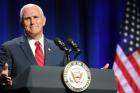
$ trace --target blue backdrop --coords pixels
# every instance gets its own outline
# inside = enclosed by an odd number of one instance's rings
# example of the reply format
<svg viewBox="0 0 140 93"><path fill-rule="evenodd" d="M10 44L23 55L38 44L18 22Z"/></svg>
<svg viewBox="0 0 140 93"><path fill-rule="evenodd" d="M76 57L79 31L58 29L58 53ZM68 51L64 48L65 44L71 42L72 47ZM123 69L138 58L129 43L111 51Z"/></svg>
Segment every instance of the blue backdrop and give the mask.
<svg viewBox="0 0 140 93"><path fill-rule="evenodd" d="M16 37L20 36L24 33L22 28L21 28L19 20L19 16L20 8L25 4L30 3L34 3L39 5L43 10L47 18L47 23L44 29L44 33L47 38L53 39L57 37L61 38L65 43L67 38L71 38L76 42L77 42L80 47L82 52L78 59L85 62L89 67L93 67L100 68L106 63L110 63L110 67L111 69L114 60L117 38L117 34L119 27L121 19L123 8L124 10L124 0L0 0L0 9L1 13L0 18L0 44L1 44L6 41Z"/></svg>

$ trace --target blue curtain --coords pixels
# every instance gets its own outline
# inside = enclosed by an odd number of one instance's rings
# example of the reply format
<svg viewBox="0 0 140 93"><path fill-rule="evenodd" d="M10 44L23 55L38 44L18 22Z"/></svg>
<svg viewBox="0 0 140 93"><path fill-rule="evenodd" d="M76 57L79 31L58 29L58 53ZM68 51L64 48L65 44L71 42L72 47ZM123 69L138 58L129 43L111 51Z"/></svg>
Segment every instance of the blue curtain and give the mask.
<svg viewBox="0 0 140 93"><path fill-rule="evenodd" d="M61 38L65 43L67 39L68 38L72 38L79 46L82 52L78 58L78 60L80 60L86 63L89 67L100 68L105 64L108 63L110 64L110 68L112 68L112 64L113 64L116 46L117 39L117 35L121 19L123 8L124 10L124 0L1 0L0 3L0 9L1 13L0 22L0 44L1 44L6 41L16 37L21 36L24 32L22 28L21 27L19 20L19 16L20 8L25 4L30 3L34 3L39 5L43 10L46 16L47 20L46 26L44 28L44 33L47 38L53 39L57 37Z"/></svg>

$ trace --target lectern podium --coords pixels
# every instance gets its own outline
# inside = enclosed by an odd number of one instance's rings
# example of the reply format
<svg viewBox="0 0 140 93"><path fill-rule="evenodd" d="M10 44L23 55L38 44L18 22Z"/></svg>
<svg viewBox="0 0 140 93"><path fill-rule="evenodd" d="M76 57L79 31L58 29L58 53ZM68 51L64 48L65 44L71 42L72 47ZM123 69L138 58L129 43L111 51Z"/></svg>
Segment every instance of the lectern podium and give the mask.
<svg viewBox="0 0 140 93"><path fill-rule="evenodd" d="M63 67L46 66L46 67L31 66L18 76L14 79L13 87L11 91L14 93L73 93L73 92L67 89L64 84L63 81L62 77ZM109 69L108 70L98 69L91 68L92 80L90 85L87 90L82 93L116 93L116 85L115 83L113 71Z"/></svg>

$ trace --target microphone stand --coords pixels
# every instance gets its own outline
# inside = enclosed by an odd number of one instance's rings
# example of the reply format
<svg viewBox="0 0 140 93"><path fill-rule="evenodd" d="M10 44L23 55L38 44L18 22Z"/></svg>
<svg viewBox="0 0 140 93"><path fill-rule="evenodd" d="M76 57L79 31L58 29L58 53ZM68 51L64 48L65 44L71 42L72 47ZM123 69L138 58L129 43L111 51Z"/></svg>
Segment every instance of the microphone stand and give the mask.
<svg viewBox="0 0 140 93"><path fill-rule="evenodd" d="M66 58L67 62L71 61L70 56L70 54L72 50L70 49L69 48L66 52Z"/></svg>
<svg viewBox="0 0 140 93"><path fill-rule="evenodd" d="M66 54L66 58L67 62L70 62L71 60L70 55L73 50L72 49L68 49L66 52L65 50ZM75 55L73 59L76 60L76 59L80 53L80 51L77 51L75 54Z"/></svg>

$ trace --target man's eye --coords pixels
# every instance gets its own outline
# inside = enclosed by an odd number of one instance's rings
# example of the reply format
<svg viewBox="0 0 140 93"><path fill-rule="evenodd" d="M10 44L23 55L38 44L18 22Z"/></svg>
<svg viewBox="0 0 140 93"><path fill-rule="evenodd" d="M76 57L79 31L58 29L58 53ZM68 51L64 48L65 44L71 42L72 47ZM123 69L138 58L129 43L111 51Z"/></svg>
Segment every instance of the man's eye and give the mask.
<svg viewBox="0 0 140 93"><path fill-rule="evenodd" d="M40 18L38 16L34 16L34 18Z"/></svg>
<svg viewBox="0 0 140 93"><path fill-rule="evenodd" d="M22 19L26 20L29 20L31 18L28 17L26 17Z"/></svg>

